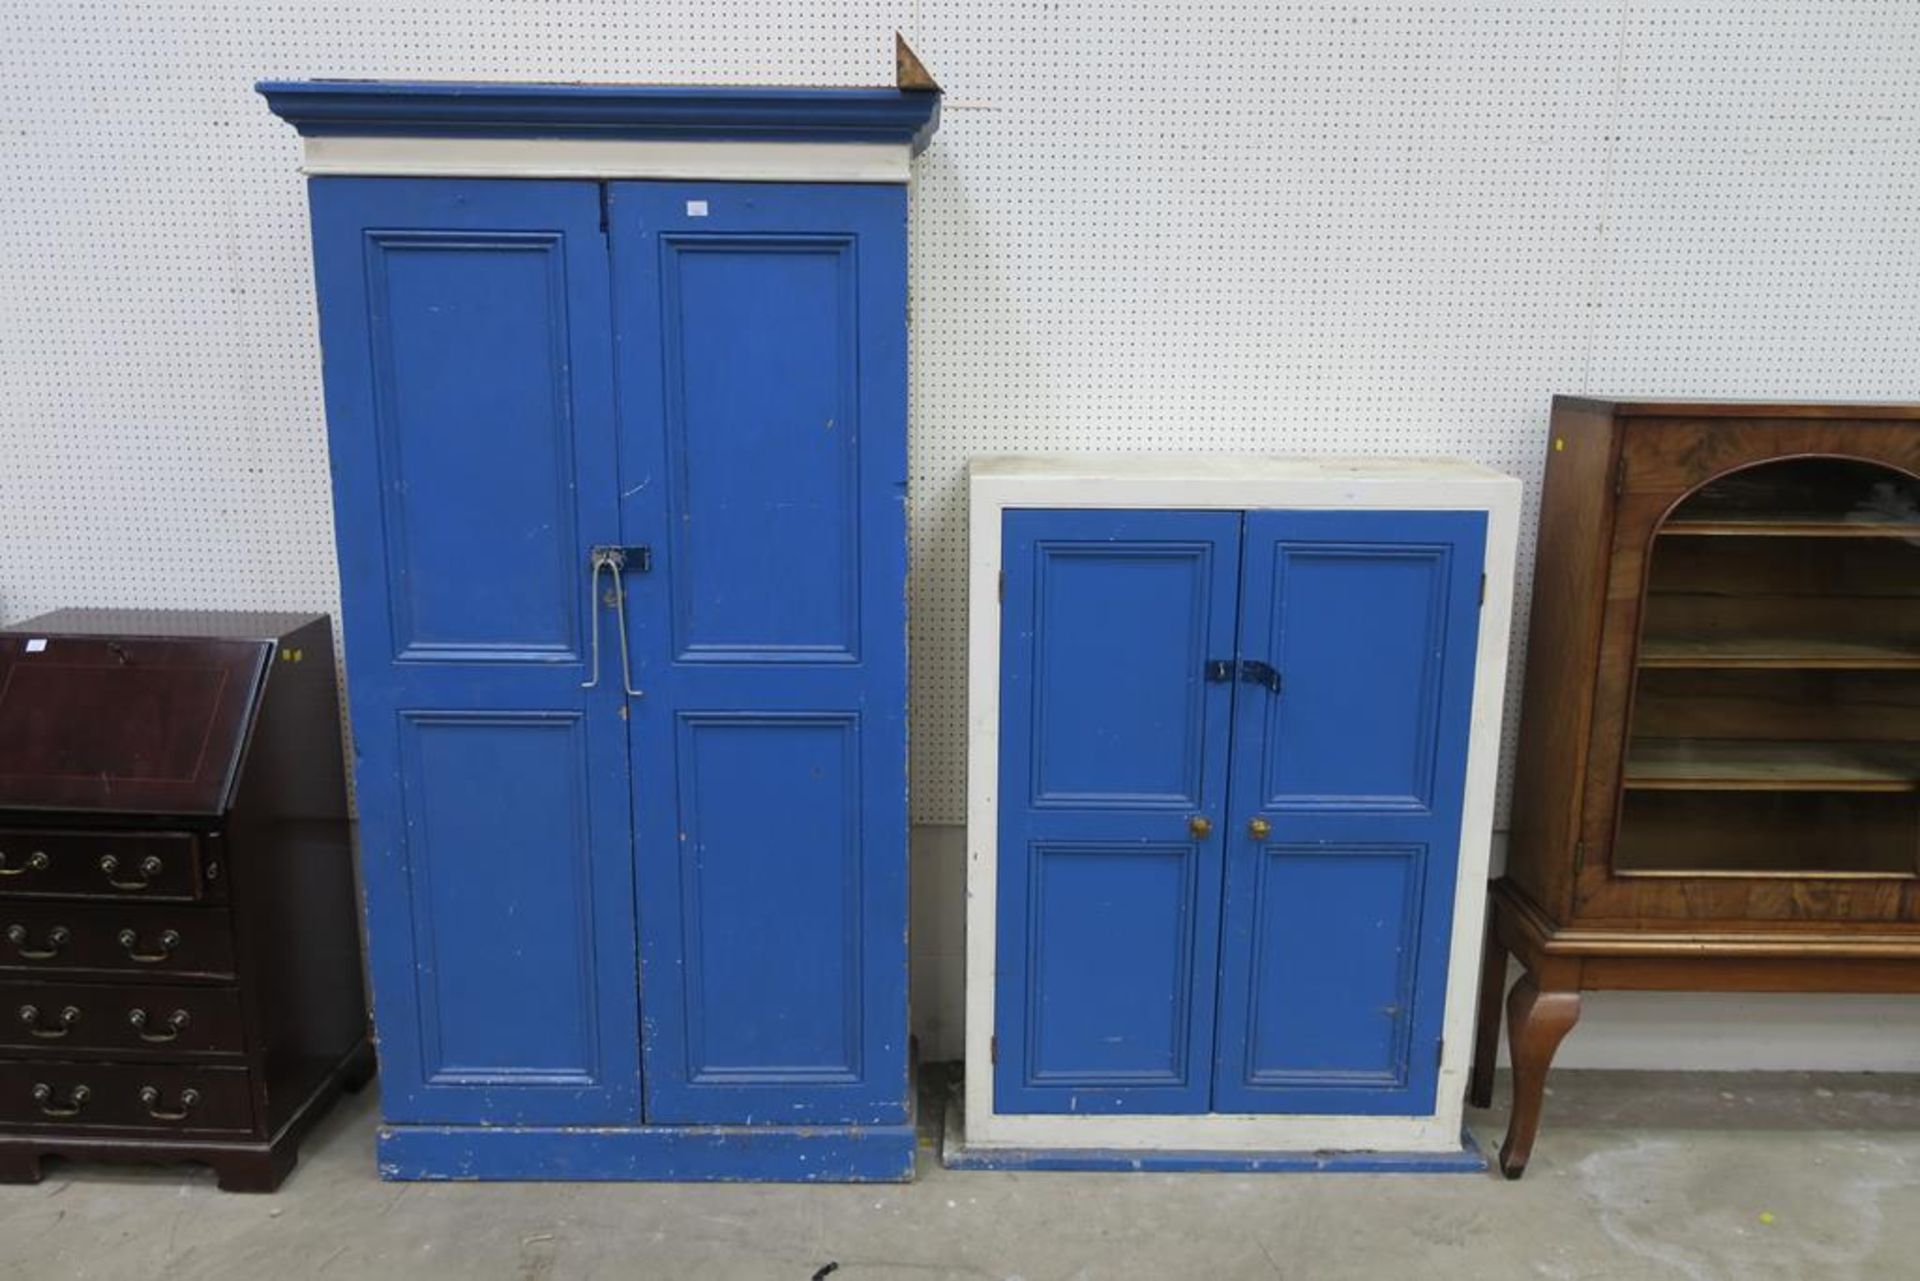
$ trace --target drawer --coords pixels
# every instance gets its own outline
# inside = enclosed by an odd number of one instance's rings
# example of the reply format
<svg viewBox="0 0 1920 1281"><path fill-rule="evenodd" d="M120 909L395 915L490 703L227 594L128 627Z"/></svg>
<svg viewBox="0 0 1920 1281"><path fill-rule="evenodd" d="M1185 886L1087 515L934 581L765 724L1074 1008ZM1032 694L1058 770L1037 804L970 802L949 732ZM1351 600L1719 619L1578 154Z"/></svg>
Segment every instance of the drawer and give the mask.
<svg viewBox="0 0 1920 1281"><path fill-rule="evenodd" d="M42 971L99 970L131 975L189 974L228 977L235 974L233 936L227 911L216 907L16 901L0 905L0 971Z"/></svg>
<svg viewBox="0 0 1920 1281"><path fill-rule="evenodd" d="M141 984L90 984L35 981L0 981L0 1049L25 1048L80 1052L242 1053L245 1049L244 1028L237 988Z"/></svg>
<svg viewBox="0 0 1920 1281"><path fill-rule="evenodd" d="M188 900L226 897L220 869L195 834L180 832L136 832L0 828L0 895L92 895L146 899Z"/></svg>
<svg viewBox="0 0 1920 1281"><path fill-rule="evenodd" d="M96 1128L191 1131L253 1132L252 1091L248 1069L238 1067L159 1064L90 1063L83 1060L0 1060L0 1126L78 1130Z"/></svg>

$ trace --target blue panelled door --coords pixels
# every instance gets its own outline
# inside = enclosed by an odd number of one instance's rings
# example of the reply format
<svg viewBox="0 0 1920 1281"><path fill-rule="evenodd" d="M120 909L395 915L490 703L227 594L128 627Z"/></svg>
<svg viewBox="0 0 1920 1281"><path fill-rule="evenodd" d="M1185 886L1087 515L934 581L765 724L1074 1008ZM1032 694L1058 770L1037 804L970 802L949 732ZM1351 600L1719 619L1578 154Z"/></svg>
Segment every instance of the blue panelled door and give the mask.
<svg viewBox="0 0 1920 1281"><path fill-rule="evenodd" d="M890 186L619 183L610 188L622 425L620 490L623 539L656 549L654 572L629 576L636 699L632 724L647 1120L657 1122L900 1122L909 1115L906 1039L905 578L906 190Z"/></svg>
<svg viewBox="0 0 1920 1281"><path fill-rule="evenodd" d="M1205 680L1207 661L1233 648L1240 523L1239 513L1011 511L1005 515L996 1039L995 1108L1012 1113L1204 1112L1209 1108L1230 686Z"/></svg>
<svg viewBox="0 0 1920 1281"><path fill-rule="evenodd" d="M1422 1115L1434 1105L1469 725L1485 518L1478 512L1249 512L1246 521L1239 655L1271 665L1279 685L1237 682L1220 995L1215 1111Z"/></svg>
<svg viewBox="0 0 1920 1281"><path fill-rule="evenodd" d="M395 1122L581 1123L632 1120L639 1108L624 701L611 685L582 689L597 614L588 587L586 547L618 528L607 254L592 184L325 178L311 185L356 765L370 960L379 1029L385 1116Z"/></svg>
<svg viewBox="0 0 1920 1281"><path fill-rule="evenodd" d="M1434 1103L1476 644L1485 516L1460 512L1233 512L1029 510L1004 515L994 1104L1000 1112L1428 1114Z"/></svg>
<svg viewBox="0 0 1920 1281"><path fill-rule="evenodd" d="M312 185L373 963L389 1119L398 1122L883 1124L907 1119L905 525L906 191L898 186L321 179ZM591 552L624 548L624 569L594 575Z"/></svg>

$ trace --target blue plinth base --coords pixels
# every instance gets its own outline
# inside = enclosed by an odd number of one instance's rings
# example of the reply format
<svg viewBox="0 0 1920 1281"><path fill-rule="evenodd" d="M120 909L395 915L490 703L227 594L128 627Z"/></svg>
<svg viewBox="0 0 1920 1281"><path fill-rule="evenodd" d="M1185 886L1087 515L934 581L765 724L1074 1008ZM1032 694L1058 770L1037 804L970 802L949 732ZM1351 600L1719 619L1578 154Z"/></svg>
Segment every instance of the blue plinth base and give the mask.
<svg viewBox="0 0 1920 1281"><path fill-rule="evenodd" d="M888 1126L818 1127L768 1127L656 1126L620 1128L433 1126L386 1126L378 1132L378 1170L385 1180L514 1181L836 1182L907 1182L914 1174L915 1127L908 1123Z"/></svg>
<svg viewBox="0 0 1920 1281"><path fill-rule="evenodd" d="M1469 1133L1463 1132L1461 1150L1440 1152L1158 1150L971 1147L965 1143L963 1113L957 1094L947 1101L941 1158L945 1167L956 1170L1123 1172L1185 1173L1190 1172L1270 1173L1299 1172L1398 1173L1469 1173L1486 1171L1489 1162Z"/></svg>

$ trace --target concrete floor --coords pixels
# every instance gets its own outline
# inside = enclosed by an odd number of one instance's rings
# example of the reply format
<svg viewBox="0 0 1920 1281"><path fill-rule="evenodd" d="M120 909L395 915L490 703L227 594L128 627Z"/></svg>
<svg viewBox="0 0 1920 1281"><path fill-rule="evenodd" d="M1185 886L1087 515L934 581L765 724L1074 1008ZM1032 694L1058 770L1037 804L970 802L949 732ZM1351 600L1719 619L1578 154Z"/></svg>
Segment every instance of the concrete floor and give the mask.
<svg viewBox="0 0 1920 1281"><path fill-rule="evenodd" d="M311 1277L479 1280L553 1278L783 1279L1096 1278L1517 1278L1897 1278L1920 1274L1920 1077L1571 1073L1556 1076L1544 1131L1526 1180L1510 1185L1491 1175L1122 1175L947 1173L924 1138L917 1184L853 1187L379 1183L372 1170L373 1093L347 1101L310 1140L298 1169L276 1196L221 1195L205 1171L51 1165L41 1186L0 1189L0 1278L193 1278L197 1281L287 1281ZM1472 1114L1481 1142L1498 1144L1503 1113Z"/></svg>

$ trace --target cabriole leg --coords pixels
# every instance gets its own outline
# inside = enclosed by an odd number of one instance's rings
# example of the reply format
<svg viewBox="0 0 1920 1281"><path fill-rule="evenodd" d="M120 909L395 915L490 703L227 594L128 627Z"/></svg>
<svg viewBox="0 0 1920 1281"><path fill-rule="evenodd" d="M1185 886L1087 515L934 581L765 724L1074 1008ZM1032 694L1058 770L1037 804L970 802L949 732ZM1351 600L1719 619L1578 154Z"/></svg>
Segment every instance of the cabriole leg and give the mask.
<svg viewBox="0 0 1920 1281"><path fill-rule="evenodd" d="M1500 1153L1500 1169L1509 1180L1521 1177L1528 1162L1540 1120L1547 1073L1558 1046L1577 1021L1581 1002L1577 991L1542 991L1531 972L1516 982L1506 1002L1513 1084L1513 1101L1508 1133Z"/></svg>
<svg viewBox="0 0 1920 1281"><path fill-rule="evenodd" d="M1477 1108L1491 1107L1499 1034L1502 1022L1502 999L1504 995L1508 955L1490 921L1484 943L1474 1056L1467 1097L1469 1104Z"/></svg>

